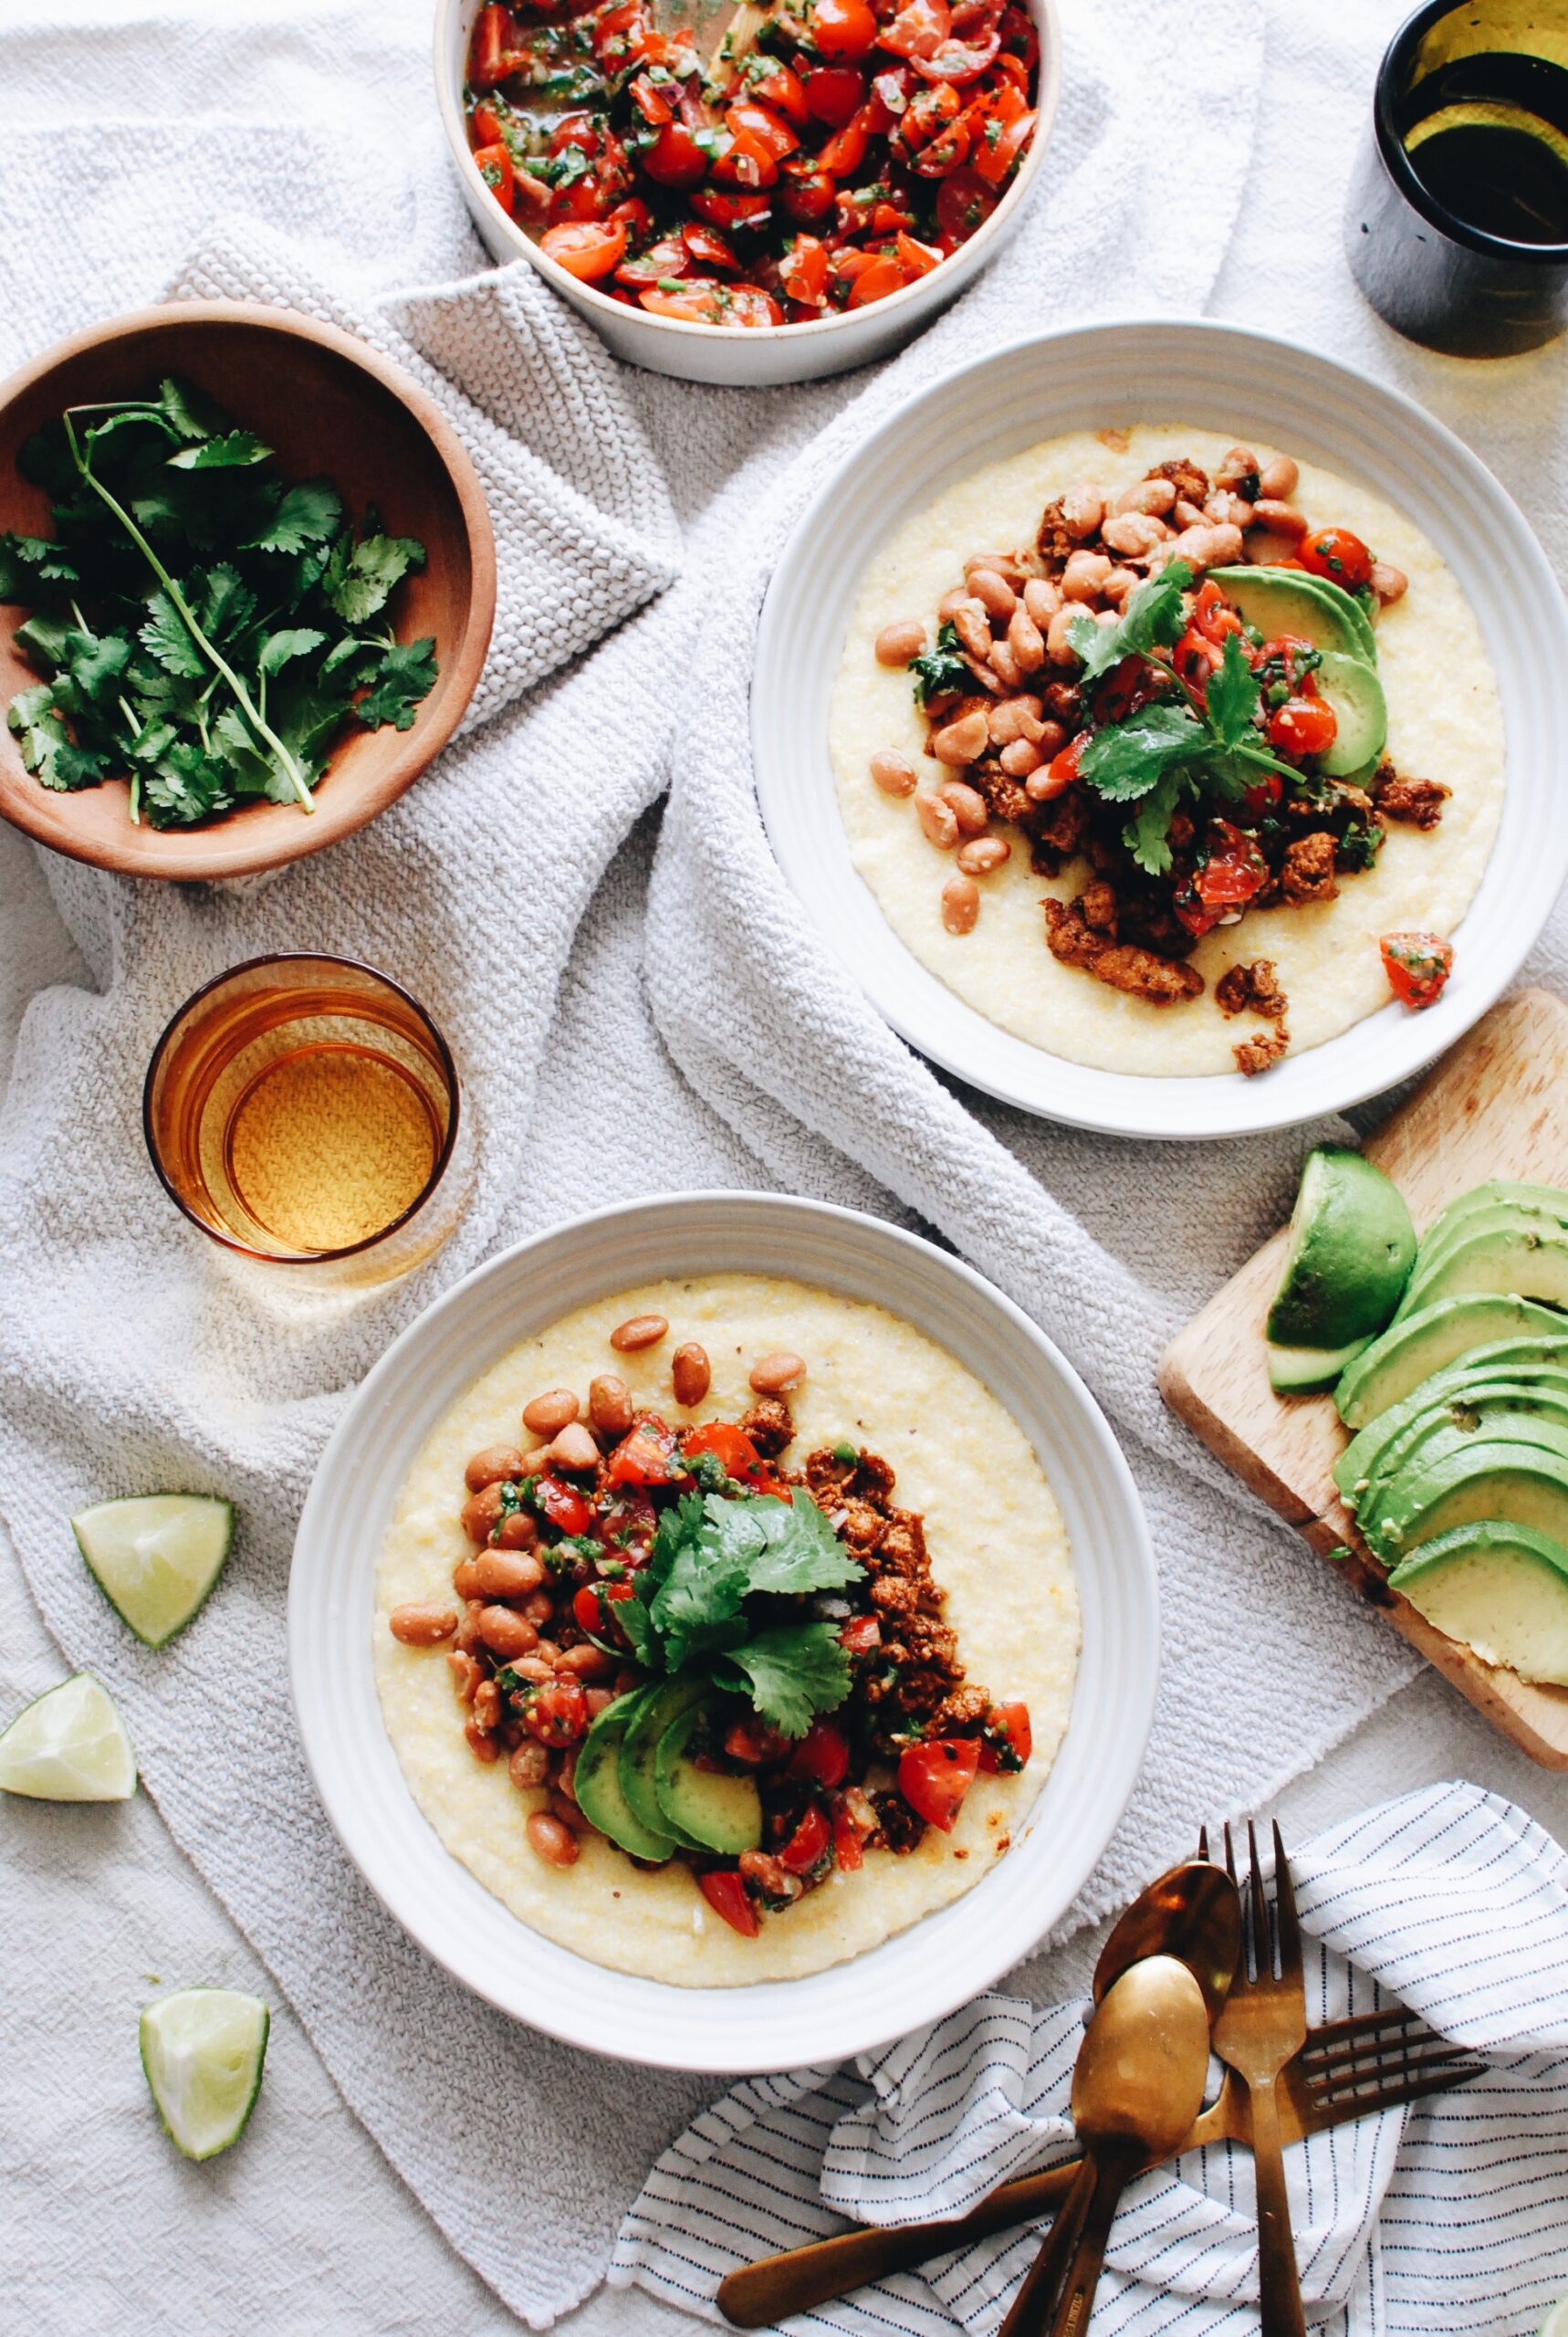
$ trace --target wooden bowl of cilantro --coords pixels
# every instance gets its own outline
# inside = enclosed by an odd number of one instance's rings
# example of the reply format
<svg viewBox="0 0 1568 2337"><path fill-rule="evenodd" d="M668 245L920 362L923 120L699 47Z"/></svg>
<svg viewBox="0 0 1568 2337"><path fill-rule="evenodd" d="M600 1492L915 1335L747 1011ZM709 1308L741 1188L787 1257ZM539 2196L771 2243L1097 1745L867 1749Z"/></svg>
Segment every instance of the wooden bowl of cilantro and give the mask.
<svg viewBox="0 0 1568 2337"><path fill-rule="evenodd" d="M0 389L0 814L50 848L120 873L185 880L241 876L277 866L349 835L403 792L450 739L472 696L489 641L495 602L495 547L483 494L465 450L430 401L376 352L331 328L279 309L219 302L174 306L116 320L58 346Z"/></svg>

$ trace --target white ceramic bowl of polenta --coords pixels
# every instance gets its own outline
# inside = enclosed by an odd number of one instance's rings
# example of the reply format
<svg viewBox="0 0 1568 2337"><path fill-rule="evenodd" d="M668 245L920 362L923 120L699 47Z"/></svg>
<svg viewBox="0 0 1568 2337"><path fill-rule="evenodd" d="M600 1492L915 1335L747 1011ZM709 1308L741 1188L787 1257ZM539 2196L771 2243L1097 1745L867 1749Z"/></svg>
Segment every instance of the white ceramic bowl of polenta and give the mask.
<svg viewBox="0 0 1568 2337"><path fill-rule="evenodd" d="M751 701L759 802L777 856L827 945L851 968L887 1021L931 1059L981 1088L1046 1116L1109 1132L1158 1137L1209 1137L1296 1123L1347 1106L1418 1071L1467 1030L1503 990L1542 927L1568 870L1568 742L1555 679L1568 655L1568 611L1527 520L1462 443L1409 401L1319 354L1233 326L1162 321L1101 326L1045 336L977 360L894 412L824 485L796 523L764 604ZM953 775L932 763L907 673L877 665L873 644L883 624L931 616L977 549L1032 545L1043 506L1085 478L1113 496L1176 454L1207 466L1238 442L1300 465L1299 503L1313 527L1348 526L1410 579L1375 629L1390 753L1402 775L1436 779L1449 791L1438 827L1387 824L1375 867L1340 878L1337 898L1262 909L1206 935L1191 956L1206 994L1166 1004L1118 990L1047 949L1041 902L1082 892L1082 861L1056 876L1033 869L1027 847L982 878L973 929L949 931L941 909L945 861L902 801L872 782L871 755L891 749L929 784ZM1257 1078L1240 1076L1232 1050L1258 1030L1220 1012L1213 990L1233 961L1271 959L1289 1005L1290 1052ZM1437 1004L1415 1012L1393 1001L1378 946L1382 934L1413 928L1452 938L1455 968Z"/></svg>
<svg viewBox="0 0 1568 2337"><path fill-rule="evenodd" d="M392 1345L362 1385L323 1455L300 1523L289 1593L290 1676L304 1748L331 1821L369 1883L423 1948L499 2007L574 2044L651 2064L736 2073L845 2059L943 2014L1013 1966L1060 1918L1098 1862L1134 1787L1152 1716L1158 1654L1156 1580L1145 1525L1126 1465L1092 1398L1044 1336L1000 1294L953 1258L883 1222L814 1203L765 1195L702 1194L615 1208L557 1230L492 1261L437 1303ZM949 1833L933 1828L906 1857L875 1848L744 1936L717 1918L685 1862L643 1867L591 1832L564 1869L534 1856L525 1827L542 1800L470 1753L444 1650L399 1644L387 1627L394 1607L444 1594L470 1546L459 1525L465 1459L480 1446L517 1441L518 1408L546 1388L575 1387L614 1366L637 1402L690 1423L739 1418L755 1359L787 1348L806 1358L806 1377L789 1395L799 1450L846 1441L883 1455L896 1472L896 1501L917 1511L967 1678L1029 1706L1034 1747L1021 1772L977 1776ZM709 1391L685 1411L671 1399L671 1349L695 1339L711 1358ZM617 1355L608 1333L628 1315L653 1311L671 1325L657 1348Z"/></svg>

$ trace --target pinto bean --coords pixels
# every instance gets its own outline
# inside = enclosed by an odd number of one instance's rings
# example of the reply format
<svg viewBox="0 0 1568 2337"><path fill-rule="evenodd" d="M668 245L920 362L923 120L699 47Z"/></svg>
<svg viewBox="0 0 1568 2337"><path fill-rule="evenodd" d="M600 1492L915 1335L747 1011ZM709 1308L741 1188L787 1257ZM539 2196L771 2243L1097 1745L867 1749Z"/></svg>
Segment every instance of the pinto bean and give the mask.
<svg viewBox="0 0 1568 2337"><path fill-rule="evenodd" d="M589 1393L590 1418L596 1433L607 1441L617 1441L631 1430L635 1411L626 1383L616 1375L607 1374L596 1377L591 1383Z"/></svg>
<svg viewBox="0 0 1568 2337"><path fill-rule="evenodd" d="M1003 770L1009 778L1025 779L1044 761L1050 759L1039 743L1019 739L1003 748L998 758Z"/></svg>
<svg viewBox="0 0 1568 2337"><path fill-rule="evenodd" d="M501 1747L495 1734L484 1728L476 1718L471 1717L465 1724L464 1734L476 1758L485 1765L492 1765L500 1758Z"/></svg>
<svg viewBox="0 0 1568 2337"><path fill-rule="evenodd" d="M474 1563L473 1569L480 1593L488 1599L516 1599L525 1598L538 1588L546 1577L543 1561L535 1550L507 1550L490 1548L482 1552Z"/></svg>
<svg viewBox="0 0 1568 2337"><path fill-rule="evenodd" d="M770 1396L784 1394L797 1388L807 1377L807 1364L801 1357L790 1351L778 1351L760 1359L753 1368L749 1375L749 1386L756 1394Z"/></svg>
<svg viewBox="0 0 1568 2337"><path fill-rule="evenodd" d="M959 874L948 879L942 888L941 900L942 921L946 931L956 936L964 936L972 931L977 918L980 904L978 889L970 877Z"/></svg>
<svg viewBox="0 0 1568 2337"><path fill-rule="evenodd" d="M470 1493L479 1493L492 1483L517 1480L524 1474L523 1455L517 1448L506 1445L485 1447L471 1457L465 1472L465 1485Z"/></svg>
<svg viewBox="0 0 1568 2337"><path fill-rule="evenodd" d="M916 813L923 832L929 842L939 850L953 850L958 842L958 828L955 814L940 795L935 792L922 792L915 798Z"/></svg>
<svg viewBox="0 0 1568 2337"><path fill-rule="evenodd" d="M905 666L925 649L926 634L925 625L917 620L908 619L892 622L881 630L875 641L875 657L882 665L894 668Z"/></svg>
<svg viewBox="0 0 1568 2337"><path fill-rule="evenodd" d="M530 1653L538 1644L539 1635L537 1628L511 1607L489 1603L482 1609L478 1623L480 1640L492 1654L505 1661Z"/></svg>
<svg viewBox="0 0 1568 2337"><path fill-rule="evenodd" d="M894 749L880 749L870 758L870 773L875 784L883 793L895 798L905 798L914 791L917 782L915 769L904 755Z"/></svg>
<svg viewBox="0 0 1568 2337"><path fill-rule="evenodd" d="M1130 568L1118 566L1113 569L1101 585L1100 595L1102 599L1116 607L1120 606L1140 581L1135 571Z"/></svg>
<svg viewBox="0 0 1568 2337"><path fill-rule="evenodd" d="M1168 560L1184 560L1197 571L1229 564L1241 557L1242 539L1240 529L1228 525L1205 524L1186 529L1168 545L1161 546L1162 564Z"/></svg>
<svg viewBox="0 0 1568 2337"><path fill-rule="evenodd" d="M540 1630L553 1619L554 1603L552 1593L549 1588L543 1588L528 1595L520 1607L520 1612Z"/></svg>
<svg viewBox="0 0 1568 2337"><path fill-rule="evenodd" d="M1252 506L1249 524L1273 535L1294 540L1305 534L1308 524L1304 514L1296 507L1284 500L1260 498Z"/></svg>
<svg viewBox="0 0 1568 2337"><path fill-rule="evenodd" d="M1278 456L1263 467L1259 476L1259 498L1288 502L1296 491L1300 477L1299 466L1290 456Z"/></svg>
<svg viewBox="0 0 1568 2337"><path fill-rule="evenodd" d="M1103 553L1080 550L1070 555L1060 582L1064 601L1084 603L1095 598L1105 577L1111 572L1113 562Z"/></svg>
<svg viewBox="0 0 1568 2337"><path fill-rule="evenodd" d="M478 1623L482 1609L482 1601L475 1600L467 1602L456 1636L456 1647L462 1652L472 1655L481 1643Z"/></svg>
<svg viewBox="0 0 1568 2337"><path fill-rule="evenodd" d="M580 1845L574 1833L559 1818L542 1811L536 1811L528 1818L525 1829L530 1847L540 1860L548 1865L563 1869L576 1862L580 1855Z"/></svg>
<svg viewBox="0 0 1568 2337"><path fill-rule="evenodd" d="M463 1529L473 1542L484 1545L503 1514L502 1484L498 1482L494 1482L472 1496L464 1504L460 1515Z"/></svg>
<svg viewBox="0 0 1568 2337"><path fill-rule="evenodd" d="M1062 595L1060 584L1053 580L1031 578L1025 583L1023 594L1024 606L1029 616L1042 632L1049 624L1051 618L1061 604Z"/></svg>
<svg viewBox="0 0 1568 2337"><path fill-rule="evenodd" d="M549 1440L580 1417L580 1406L576 1393L569 1389L559 1388L541 1393L522 1409L522 1423L535 1437Z"/></svg>
<svg viewBox="0 0 1568 2337"><path fill-rule="evenodd" d="M453 1677L455 1691L462 1702L470 1702L484 1675L482 1667L474 1656L455 1651L447 1655L447 1662Z"/></svg>
<svg viewBox="0 0 1568 2337"><path fill-rule="evenodd" d="M591 1722L617 1700L613 1688L595 1684L585 1689L585 1704Z"/></svg>
<svg viewBox="0 0 1568 2337"><path fill-rule="evenodd" d="M989 741L988 718L985 710L977 708L940 728L932 739L930 751L936 760L950 767L962 767L973 762L985 753Z"/></svg>
<svg viewBox="0 0 1568 2337"><path fill-rule="evenodd" d="M946 593L938 604L937 616L940 624L954 621L957 609L969 599L966 587L955 587Z"/></svg>
<svg viewBox="0 0 1568 2337"><path fill-rule="evenodd" d="M1388 606L1401 599L1408 589L1408 579L1405 572L1390 563L1375 561L1370 572L1369 581L1372 590L1382 605Z"/></svg>
<svg viewBox="0 0 1568 2337"><path fill-rule="evenodd" d="M548 1682L555 1678L555 1665L540 1650L513 1660L510 1668L523 1678L540 1682ZM545 1644L541 1640L541 1650Z"/></svg>
<svg viewBox="0 0 1568 2337"><path fill-rule="evenodd" d="M1042 631L1024 607L1016 610L1009 623L1008 634L1008 646L1019 671L1026 675L1035 672L1044 664L1046 653Z"/></svg>
<svg viewBox="0 0 1568 2337"><path fill-rule="evenodd" d="M601 1456L598 1443L590 1430L580 1422L574 1421L563 1427L554 1438L549 1448L549 1460L553 1466L574 1472L578 1472L597 1467Z"/></svg>
<svg viewBox="0 0 1568 2337"><path fill-rule="evenodd" d="M709 1357L700 1344L689 1342L677 1348L672 1359L672 1384L677 1404L688 1409L700 1403L708 1392L712 1376Z"/></svg>
<svg viewBox="0 0 1568 2337"><path fill-rule="evenodd" d="M1206 524L1206 514L1200 506L1185 498L1178 498L1171 516L1174 524L1179 529Z"/></svg>
<svg viewBox="0 0 1568 2337"><path fill-rule="evenodd" d="M1070 626L1081 611L1069 604L1062 607L1051 621L1047 634L1048 654L1054 664L1060 666L1072 666L1082 662L1070 639Z"/></svg>
<svg viewBox="0 0 1568 2337"><path fill-rule="evenodd" d="M1214 474L1214 484L1220 488L1234 488L1240 482L1258 474L1260 467L1256 455L1248 447L1239 445L1231 447L1222 457Z"/></svg>
<svg viewBox="0 0 1568 2337"><path fill-rule="evenodd" d="M959 781L948 781L940 786L937 792L953 812L961 836L967 838L983 834L988 823L988 809L984 797L977 790Z"/></svg>
<svg viewBox="0 0 1568 2337"><path fill-rule="evenodd" d="M1124 513L1108 518L1102 531L1103 543L1125 559L1145 557L1169 536L1170 530L1164 520L1141 513ZM1110 563L1106 562L1105 573L1109 572Z"/></svg>
<svg viewBox="0 0 1568 2337"><path fill-rule="evenodd" d="M973 596L966 596L955 610L951 621L962 646L973 656L983 661L988 656L992 637L989 616L982 603Z"/></svg>
<svg viewBox="0 0 1568 2337"><path fill-rule="evenodd" d="M457 1596L465 1602L481 1596L476 1559L471 1556L460 1561L454 1569L453 1585Z"/></svg>
<svg viewBox="0 0 1568 2337"><path fill-rule="evenodd" d="M1009 691L1017 691L1025 676L1009 640L1004 636L992 643L988 661L989 669L1002 687Z"/></svg>
<svg viewBox="0 0 1568 2337"><path fill-rule="evenodd" d="M538 1538L538 1526L534 1518L526 1511L519 1508L509 1512L503 1516L494 1534L490 1546L499 1550L514 1551L530 1547Z"/></svg>
<svg viewBox="0 0 1568 2337"><path fill-rule="evenodd" d="M526 1738L513 1752L508 1762L508 1773L511 1783L520 1790L532 1790L544 1787L548 1776L549 1757L547 1748L532 1738Z"/></svg>
<svg viewBox="0 0 1568 2337"><path fill-rule="evenodd" d="M458 1627L458 1615L453 1608L440 1600L406 1602L392 1609L389 1617L389 1627L392 1635L400 1643L413 1647L433 1647L454 1636Z"/></svg>
<svg viewBox="0 0 1568 2337"><path fill-rule="evenodd" d="M993 747L1003 747L1017 740L1032 739L1038 736L1041 726L1042 709L1040 698L1031 695L1021 695L1000 701L988 714L989 739Z"/></svg>
<svg viewBox="0 0 1568 2337"><path fill-rule="evenodd" d="M558 1787L550 1795L549 1812L576 1837L582 1832L593 1830L576 1803L563 1788Z"/></svg>
<svg viewBox="0 0 1568 2337"><path fill-rule="evenodd" d="M957 854L957 865L966 876L982 876L993 873L1010 857L1011 846L1004 838L988 835L976 838L966 844Z"/></svg>
<svg viewBox="0 0 1568 2337"><path fill-rule="evenodd" d="M991 620L1003 624L1010 618L1017 605L1017 596L1011 585L998 573L988 567L977 567L967 572L967 581L970 595L979 602Z"/></svg>
<svg viewBox="0 0 1568 2337"><path fill-rule="evenodd" d="M1070 536L1081 542L1092 537L1101 528L1106 508L1102 495L1092 485L1081 484L1071 488L1060 499L1062 525Z"/></svg>
<svg viewBox="0 0 1568 2337"><path fill-rule="evenodd" d="M1111 508L1112 516L1137 512L1145 516L1163 517L1172 509L1176 493L1174 483L1166 477L1146 478L1124 490L1113 498Z"/></svg>
<svg viewBox="0 0 1568 2337"><path fill-rule="evenodd" d="M1252 522L1255 506L1241 496L1224 489L1216 489L1206 500L1203 507L1205 519L1216 525L1233 525L1241 529L1247 529Z"/></svg>
<svg viewBox="0 0 1568 2337"><path fill-rule="evenodd" d="M612 1676L616 1668L616 1659L609 1652L584 1640L561 1651L557 1666L558 1671L571 1674L584 1682L605 1682Z"/></svg>
<svg viewBox="0 0 1568 2337"><path fill-rule="evenodd" d="M499 1725L502 1715L500 1690L493 1678L481 1679L473 1699L475 1718L479 1726L489 1732Z"/></svg>
<svg viewBox="0 0 1568 2337"><path fill-rule="evenodd" d="M669 1325L667 1318L658 1313L649 1313L628 1318L610 1333L610 1345L618 1352L638 1352L659 1343L668 1334Z"/></svg>

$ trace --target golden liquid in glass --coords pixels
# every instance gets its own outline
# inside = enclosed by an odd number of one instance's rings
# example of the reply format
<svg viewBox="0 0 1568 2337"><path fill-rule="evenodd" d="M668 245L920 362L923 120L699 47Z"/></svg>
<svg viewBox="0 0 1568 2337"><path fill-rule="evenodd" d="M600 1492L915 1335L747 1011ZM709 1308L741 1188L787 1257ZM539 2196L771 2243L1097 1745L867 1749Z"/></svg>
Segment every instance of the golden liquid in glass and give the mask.
<svg viewBox="0 0 1568 2337"><path fill-rule="evenodd" d="M301 1045L267 1064L235 1104L225 1139L227 1165L235 1191L258 1223L291 1250L318 1252L341 1249L372 1238L410 1210L430 1179L439 1150L440 1136L424 1093L400 1065L372 1048L340 1043Z"/></svg>

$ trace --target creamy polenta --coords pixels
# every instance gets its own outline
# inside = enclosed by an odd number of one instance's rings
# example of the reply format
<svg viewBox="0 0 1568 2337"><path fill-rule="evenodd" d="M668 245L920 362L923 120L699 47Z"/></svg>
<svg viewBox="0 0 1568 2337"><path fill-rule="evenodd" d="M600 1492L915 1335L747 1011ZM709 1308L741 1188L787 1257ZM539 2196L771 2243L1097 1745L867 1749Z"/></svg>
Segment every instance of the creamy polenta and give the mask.
<svg viewBox="0 0 1568 2337"><path fill-rule="evenodd" d="M594 1962L680 1986L727 1986L806 1975L864 1952L981 1882L1025 1819L1049 1773L1068 1721L1080 1643L1079 1604L1064 1523L1031 1444L1008 1412L973 1375L913 1326L879 1307L778 1279L726 1274L653 1284L596 1301L523 1342L481 1376L433 1430L399 1493L377 1571L373 1661L385 1724L412 1793L445 1846L523 1923ZM737 1419L755 1399L747 1381L754 1364L784 1348L806 1359L807 1378L789 1396L798 1434L784 1464L842 1438L882 1455L896 1472L896 1501L923 1513L932 1567L968 1679L1030 1707L1034 1751L1019 1774L977 1776L948 1835L932 1829L907 1857L872 1850L860 1871L838 1872L744 1938L706 1905L687 1864L640 1870L603 1838L585 1836L576 1864L555 1869L530 1854L525 1824L548 1797L510 1784L505 1760L482 1767L469 1752L448 1666L439 1649L400 1645L387 1619L404 1602L442 1598L472 1547L459 1523L465 1461L479 1449L517 1441L519 1408L544 1389L587 1389L594 1376L614 1369L637 1402L686 1422ZM699 1341L711 1363L712 1385L701 1404L679 1410L671 1395L671 1351L685 1341ZM629 1316L667 1316L668 1338L640 1353L613 1354L608 1334Z"/></svg>
<svg viewBox="0 0 1568 2337"><path fill-rule="evenodd" d="M1211 993L1229 967L1266 955L1286 996L1291 1052L1320 1045L1389 1002L1378 937L1404 927L1450 935L1477 891L1497 831L1504 778L1504 733L1497 686L1476 620L1450 569L1423 533L1387 502L1361 486L1303 462L1292 499L1313 526L1346 526L1408 577L1408 592L1378 619L1375 647L1388 708L1387 750L1399 772L1437 781L1452 791L1435 830L1389 824L1375 867L1344 877L1337 899L1261 909L1205 936L1190 957L1209 994L1166 1005L1114 989L1049 954L1040 902L1082 892L1085 864L1075 861L1052 878L1033 872L1026 847L979 883L979 917L969 932L945 927L940 889L953 865L931 848L907 800L890 799L869 777L871 757L887 749L907 757L925 788L955 776L925 755L926 728L905 672L878 665L873 647L881 629L900 619L929 619L975 550L1032 544L1043 506L1084 480L1111 498L1175 456L1216 470L1229 441L1176 424L1050 439L952 486L902 528L867 569L851 619L831 701L829 745L852 858L894 930L916 959L986 1019L1045 1052L1088 1065L1148 1076L1231 1073L1234 1047L1259 1025L1219 1013ZM1280 450L1254 445L1265 467Z"/></svg>

